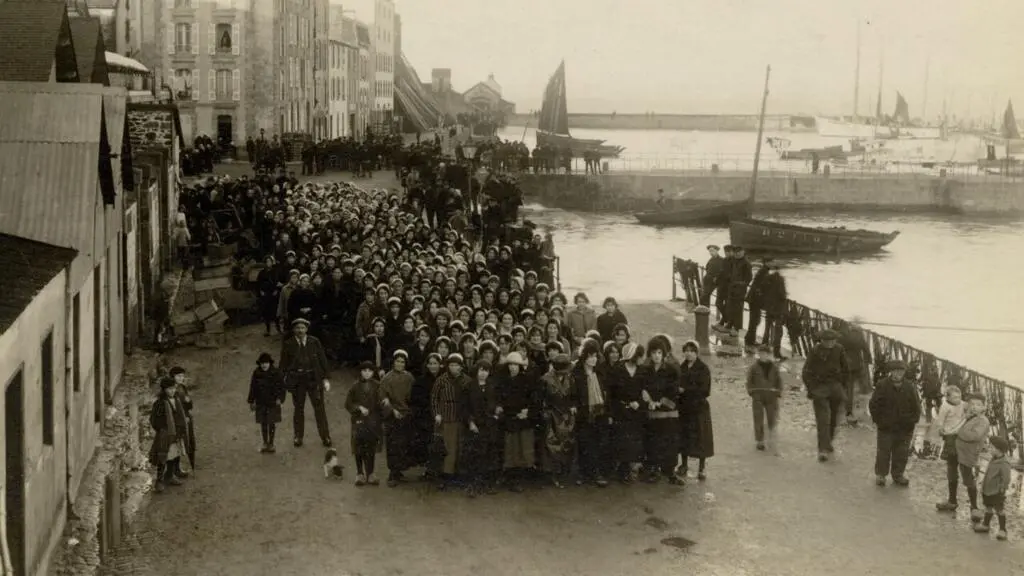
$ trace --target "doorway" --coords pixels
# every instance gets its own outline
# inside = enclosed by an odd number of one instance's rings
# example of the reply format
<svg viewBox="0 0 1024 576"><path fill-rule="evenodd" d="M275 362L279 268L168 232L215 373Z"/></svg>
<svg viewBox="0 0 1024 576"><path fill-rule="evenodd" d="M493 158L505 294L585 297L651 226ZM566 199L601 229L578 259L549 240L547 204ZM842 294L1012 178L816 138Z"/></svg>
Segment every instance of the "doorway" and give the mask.
<svg viewBox="0 0 1024 576"><path fill-rule="evenodd" d="M233 118L231 115L223 114L217 116L217 139L218 147L222 149L226 149L230 148L233 142Z"/></svg>
<svg viewBox="0 0 1024 576"><path fill-rule="evenodd" d="M8 384L5 393L5 484L6 528L8 544L14 574L26 574L25 552L25 511L24 490L25 486L24 453L24 444L23 375L20 369Z"/></svg>

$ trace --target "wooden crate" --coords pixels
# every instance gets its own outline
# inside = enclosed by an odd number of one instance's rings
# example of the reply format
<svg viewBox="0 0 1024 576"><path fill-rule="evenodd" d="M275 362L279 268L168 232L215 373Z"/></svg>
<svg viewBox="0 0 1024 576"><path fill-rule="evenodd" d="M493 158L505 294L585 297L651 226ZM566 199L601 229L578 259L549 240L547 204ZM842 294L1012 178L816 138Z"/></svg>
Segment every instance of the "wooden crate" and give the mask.
<svg viewBox="0 0 1024 576"><path fill-rule="evenodd" d="M201 292L216 290L228 289L232 287L232 280L230 276L212 278L197 280L194 283L194 290L197 294Z"/></svg>
<svg viewBox="0 0 1024 576"><path fill-rule="evenodd" d="M200 322L204 322L218 313L222 311L216 300L212 299L197 306L194 312L195 318Z"/></svg>
<svg viewBox="0 0 1024 576"><path fill-rule="evenodd" d="M193 277L196 281L201 280L222 277L226 277L230 278L233 272L233 266L230 264L213 267L196 268L193 272Z"/></svg>

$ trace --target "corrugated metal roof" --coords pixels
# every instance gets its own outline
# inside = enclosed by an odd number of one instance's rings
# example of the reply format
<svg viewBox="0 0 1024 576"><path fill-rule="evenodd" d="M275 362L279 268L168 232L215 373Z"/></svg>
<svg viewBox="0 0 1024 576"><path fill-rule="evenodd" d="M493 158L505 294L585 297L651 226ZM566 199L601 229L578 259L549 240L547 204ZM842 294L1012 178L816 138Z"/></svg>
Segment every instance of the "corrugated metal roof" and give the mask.
<svg viewBox="0 0 1024 576"><path fill-rule="evenodd" d="M98 201L99 147L103 116L103 93L108 89L98 85L80 84L34 84L0 83L0 99L6 111L0 115L0 232L68 248L75 248L91 256L91 247L96 227L95 210ZM47 90L35 93L31 88Z"/></svg>
<svg viewBox="0 0 1024 576"><path fill-rule="evenodd" d="M96 226L95 207L98 201L98 144L19 143L0 143L0 233L7 233L63 247L79 249L91 255L91 251L84 248L92 243Z"/></svg>
<svg viewBox="0 0 1024 576"><path fill-rule="evenodd" d="M0 270L5 271L0 279L0 333L4 333L17 319L40 291L59 273L74 260L77 251L0 233Z"/></svg>
<svg viewBox="0 0 1024 576"><path fill-rule="evenodd" d="M98 85L3 82L0 86L0 100L3 104L4 112L0 117L0 142L27 142L98 143L100 138L99 124L102 115L103 87Z"/></svg>

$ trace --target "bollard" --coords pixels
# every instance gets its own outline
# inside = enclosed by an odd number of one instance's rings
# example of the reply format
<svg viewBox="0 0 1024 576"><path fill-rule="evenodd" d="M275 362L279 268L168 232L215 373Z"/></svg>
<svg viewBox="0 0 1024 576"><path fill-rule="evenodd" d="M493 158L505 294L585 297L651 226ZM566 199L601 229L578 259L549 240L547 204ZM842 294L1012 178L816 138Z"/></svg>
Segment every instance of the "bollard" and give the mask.
<svg viewBox="0 0 1024 576"><path fill-rule="evenodd" d="M710 308L701 305L694 308L695 326L695 339L699 346L701 353L709 353L710 349L709 345L710 339L709 335L710 317Z"/></svg>

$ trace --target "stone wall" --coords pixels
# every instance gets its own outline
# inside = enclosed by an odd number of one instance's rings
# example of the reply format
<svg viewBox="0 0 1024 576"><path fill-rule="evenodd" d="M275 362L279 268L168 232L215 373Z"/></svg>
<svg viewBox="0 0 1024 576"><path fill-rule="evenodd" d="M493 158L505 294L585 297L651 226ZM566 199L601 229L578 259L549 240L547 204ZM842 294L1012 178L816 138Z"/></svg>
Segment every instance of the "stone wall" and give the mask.
<svg viewBox="0 0 1024 576"><path fill-rule="evenodd" d="M128 110L129 132L132 148L139 151L156 147L168 149L172 148L175 135L173 113L168 110Z"/></svg>
<svg viewBox="0 0 1024 576"><path fill-rule="evenodd" d="M1007 215L1024 214L1024 181L996 177L950 178L923 175L879 176L875 177L778 173L765 173L758 180L756 204L766 210L794 210L820 209L856 211L938 212L983 215ZM677 204L738 200L746 198L750 191L751 177L749 173L732 172L651 174L554 175L522 175L521 182L525 194L543 203L567 209L622 211L654 209L659 189L664 190L668 199Z"/></svg>

